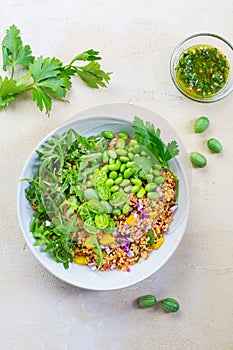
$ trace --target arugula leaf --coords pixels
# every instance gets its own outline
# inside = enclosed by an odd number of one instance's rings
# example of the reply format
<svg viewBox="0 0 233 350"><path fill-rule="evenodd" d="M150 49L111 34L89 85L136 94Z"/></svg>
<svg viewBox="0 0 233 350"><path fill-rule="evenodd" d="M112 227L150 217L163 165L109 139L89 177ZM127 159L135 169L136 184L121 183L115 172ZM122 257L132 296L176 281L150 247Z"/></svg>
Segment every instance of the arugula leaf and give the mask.
<svg viewBox="0 0 233 350"><path fill-rule="evenodd" d="M31 49L29 45L24 46L20 37L20 30L14 25L13 25L6 31L6 35L2 42L3 65L3 70L5 71L7 70L7 66L11 66L12 68L12 78L14 74L14 67L19 64L27 66L32 62L33 62L34 58L31 54Z"/></svg>

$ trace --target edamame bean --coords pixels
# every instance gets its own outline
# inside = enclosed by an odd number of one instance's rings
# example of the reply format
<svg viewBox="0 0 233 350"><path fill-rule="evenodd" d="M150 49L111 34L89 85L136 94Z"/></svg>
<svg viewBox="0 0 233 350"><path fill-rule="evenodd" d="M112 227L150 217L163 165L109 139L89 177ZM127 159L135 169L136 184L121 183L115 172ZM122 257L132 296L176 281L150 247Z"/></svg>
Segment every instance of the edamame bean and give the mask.
<svg viewBox="0 0 233 350"><path fill-rule="evenodd" d="M123 207L122 210L123 214L127 214L130 210L130 205L126 203Z"/></svg>
<svg viewBox="0 0 233 350"><path fill-rule="evenodd" d="M145 196L146 191L142 186L139 191L137 193L137 198L140 198L138 199L143 198L144 194Z"/></svg>
<svg viewBox="0 0 233 350"><path fill-rule="evenodd" d="M148 192L155 190L158 186L156 183L149 183L145 186L145 190Z"/></svg>
<svg viewBox="0 0 233 350"><path fill-rule="evenodd" d="M123 180L120 184L121 187L124 187L129 185L130 184L130 180L128 179L123 179Z"/></svg>
<svg viewBox="0 0 233 350"><path fill-rule="evenodd" d="M147 153L145 151L141 151L140 155L141 153L141 156L147 156Z"/></svg>
<svg viewBox="0 0 233 350"><path fill-rule="evenodd" d="M159 198L159 194L156 192L148 192L147 195L148 198L151 199L155 200Z"/></svg>
<svg viewBox="0 0 233 350"><path fill-rule="evenodd" d="M109 165L109 170L112 171L116 171L120 169L121 165L121 163L119 159L117 159L115 163Z"/></svg>
<svg viewBox="0 0 233 350"><path fill-rule="evenodd" d="M125 187L124 186L124 190L127 194L128 193L132 191L132 186L130 185Z"/></svg>
<svg viewBox="0 0 233 350"><path fill-rule="evenodd" d="M112 214L116 216L120 216L121 214L121 210L119 208L115 208L114 210L113 208Z"/></svg>
<svg viewBox="0 0 233 350"><path fill-rule="evenodd" d="M108 164L106 164L100 169L103 171L107 173L109 171L109 167Z"/></svg>
<svg viewBox="0 0 233 350"><path fill-rule="evenodd" d="M119 186L115 185L111 187L110 190L112 192L117 192L119 188Z"/></svg>
<svg viewBox="0 0 233 350"><path fill-rule="evenodd" d="M124 177L120 176L117 178L116 179L114 182L117 186L118 185L122 182L123 178Z"/></svg>
<svg viewBox="0 0 233 350"><path fill-rule="evenodd" d="M102 155L102 160L105 164L106 163L110 160L109 159L108 151L104 151Z"/></svg>
<svg viewBox="0 0 233 350"><path fill-rule="evenodd" d="M137 144L139 143L135 140L131 140L129 144L131 148L132 147L139 145Z"/></svg>
<svg viewBox="0 0 233 350"><path fill-rule="evenodd" d="M119 138L126 139L128 139L129 135L125 132L118 132L118 134Z"/></svg>
<svg viewBox="0 0 233 350"><path fill-rule="evenodd" d="M158 169L154 169L156 170L153 170L153 174L156 176L160 176L161 174L159 170Z"/></svg>
<svg viewBox="0 0 233 350"><path fill-rule="evenodd" d="M115 159L110 158L112 159L109 160L109 164L115 164Z"/></svg>
<svg viewBox="0 0 233 350"><path fill-rule="evenodd" d="M127 151L123 149L116 149L116 151L117 155L122 156L126 156L127 155Z"/></svg>
<svg viewBox="0 0 233 350"><path fill-rule="evenodd" d="M120 138L119 138L116 143L116 147L119 149L123 149L125 146L125 140Z"/></svg>
<svg viewBox="0 0 233 350"><path fill-rule="evenodd" d="M129 147L128 151L130 152L134 152L134 148L133 147Z"/></svg>
<svg viewBox="0 0 233 350"><path fill-rule="evenodd" d="M110 187L113 186L114 182L114 180L110 178L111 179L107 179L105 183L107 185Z"/></svg>
<svg viewBox="0 0 233 350"><path fill-rule="evenodd" d="M102 134L104 138L110 139L114 138L114 134L110 131L107 130L102 133Z"/></svg>
<svg viewBox="0 0 233 350"><path fill-rule="evenodd" d="M131 178L131 180L132 184L141 186L142 185L142 181L139 179L135 178Z"/></svg>
<svg viewBox="0 0 233 350"><path fill-rule="evenodd" d="M124 171L123 176L126 180L127 179L133 175L135 171L133 170L135 169L129 168L128 168Z"/></svg>
<svg viewBox="0 0 233 350"><path fill-rule="evenodd" d="M165 179L163 176L157 176L159 177L155 177L154 181L155 183L160 184L164 183Z"/></svg>
<svg viewBox="0 0 233 350"><path fill-rule="evenodd" d="M116 179L118 177L118 173L115 171L111 171L109 174L109 178L112 179Z"/></svg>
<svg viewBox="0 0 233 350"><path fill-rule="evenodd" d="M134 154L131 152L129 152L128 155L129 159L132 160L134 159Z"/></svg>
<svg viewBox="0 0 233 350"><path fill-rule="evenodd" d="M154 168L159 170L163 167L159 164L156 164L155 163Z"/></svg>
<svg viewBox="0 0 233 350"><path fill-rule="evenodd" d="M130 160L129 159L127 156L122 156L119 158L121 162L126 163Z"/></svg>
<svg viewBox="0 0 233 350"><path fill-rule="evenodd" d="M140 170L138 176L143 179L146 179L146 175L144 171L142 170Z"/></svg>
<svg viewBox="0 0 233 350"><path fill-rule="evenodd" d="M108 150L109 157L113 159L116 159L117 155L115 151L113 150Z"/></svg>
<svg viewBox="0 0 233 350"><path fill-rule="evenodd" d="M153 175L151 174L147 174L146 176L146 180L150 183L151 182L153 182Z"/></svg>
<svg viewBox="0 0 233 350"><path fill-rule="evenodd" d="M123 173L124 172L126 168L126 164L122 164L120 168L120 172Z"/></svg>
<svg viewBox="0 0 233 350"><path fill-rule="evenodd" d="M133 162L132 160L131 162L127 162L126 165L127 168L130 168L137 163Z"/></svg>
<svg viewBox="0 0 233 350"><path fill-rule="evenodd" d="M132 193L136 193L140 190L140 186L138 185L134 185L132 188L132 192L131 190Z"/></svg>

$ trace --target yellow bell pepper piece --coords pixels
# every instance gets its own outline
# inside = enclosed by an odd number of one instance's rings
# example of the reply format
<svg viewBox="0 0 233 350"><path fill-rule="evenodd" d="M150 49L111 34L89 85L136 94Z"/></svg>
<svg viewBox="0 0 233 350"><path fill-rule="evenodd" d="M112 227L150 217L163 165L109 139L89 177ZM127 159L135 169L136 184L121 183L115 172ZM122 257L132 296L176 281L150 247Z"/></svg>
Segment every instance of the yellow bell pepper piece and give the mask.
<svg viewBox="0 0 233 350"><path fill-rule="evenodd" d="M75 256L74 261L76 264L85 265L87 265L86 258L85 256Z"/></svg>
<svg viewBox="0 0 233 350"><path fill-rule="evenodd" d="M104 245L109 245L114 243L115 242L115 238L109 234L104 234L100 240L100 243Z"/></svg>
<svg viewBox="0 0 233 350"><path fill-rule="evenodd" d="M93 239L91 236L89 236L85 239L84 244L84 245L87 249L91 249L95 247L95 244L92 243Z"/></svg>
<svg viewBox="0 0 233 350"><path fill-rule="evenodd" d="M131 214L126 220L126 222L129 226L133 225L136 221L136 218Z"/></svg>
<svg viewBox="0 0 233 350"><path fill-rule="evenodd" d="M160 246L164 243L165 239L162 237L160 238L159 238L155 244L154 244L152 248L157 250L157 248L158 250Z"/></svg>

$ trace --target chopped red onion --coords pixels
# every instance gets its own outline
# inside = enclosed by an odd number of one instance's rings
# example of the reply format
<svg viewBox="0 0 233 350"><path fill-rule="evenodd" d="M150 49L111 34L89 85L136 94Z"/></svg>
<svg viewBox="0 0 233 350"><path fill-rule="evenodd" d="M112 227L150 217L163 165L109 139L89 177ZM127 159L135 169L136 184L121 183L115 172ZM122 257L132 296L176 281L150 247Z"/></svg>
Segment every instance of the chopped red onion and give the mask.
<svg viewBox="0 0 233 350"><path fill-rule="evenodd" d="M131 272L130 268L129 268L125 271L127 272Z"/></svg>
<svg viewBox="0 0 233 350"><path fill-rule="evenodd" d="M134 253L130 250L128 250L126 254L129 258L130 258L134 257Z"/></svg>
<svg viewBox="0 0 233 350"><path fill-rule="evenodd" d="M161 198L163 195L163 193L160 187L157 187L156 191L159 195Z"/></svg>
<svg viewBox="0 0 233 350"><path fill-rule="evenodd" d="M133 237L127 237L127 240L130 242L134 242L134 241Z"/></svg>
<svg viewBox="0 0 233 350"><path fill-rule="evenodd" d="M110 269L111 270L113 270L114 269L116 265L115 264L111 264Z"/></svg>
<svg viewBox="0 0 233 350"><path fill-rule="evenodd" d="M169 210L173 212L175 212L177 210L178 206L179 205L174 205L170 207Z"/></svg>
<svg viewBox="0 0 233 350"><path fill-rule="evenodd" d="M97 268L95 264L91 262L92 263L88 263L88 267L93 271L95 271Z"/></svg>

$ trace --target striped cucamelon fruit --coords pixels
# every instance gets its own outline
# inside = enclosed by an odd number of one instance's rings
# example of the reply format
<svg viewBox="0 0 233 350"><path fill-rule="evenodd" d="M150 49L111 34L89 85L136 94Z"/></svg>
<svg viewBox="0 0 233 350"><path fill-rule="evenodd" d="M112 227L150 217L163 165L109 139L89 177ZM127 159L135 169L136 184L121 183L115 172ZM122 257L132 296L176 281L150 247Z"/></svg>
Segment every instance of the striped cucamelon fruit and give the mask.
<svg viewBox="0 0 233 350"><path fill-rule="evenodd" d="M210 123L209 119L206 117L202 116L198 118L197 118L194 124L194 132L197 133L201 133L205 132L208 128Z"/></svg>
<svg viewBox="0 0 233 350"><path fill-rule="evenodd" d="M167 298L161 301L163 309L167 312L174 312L178 311L179 307L179 303L174 299L172 298Z"/></svg>

